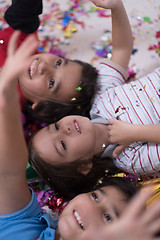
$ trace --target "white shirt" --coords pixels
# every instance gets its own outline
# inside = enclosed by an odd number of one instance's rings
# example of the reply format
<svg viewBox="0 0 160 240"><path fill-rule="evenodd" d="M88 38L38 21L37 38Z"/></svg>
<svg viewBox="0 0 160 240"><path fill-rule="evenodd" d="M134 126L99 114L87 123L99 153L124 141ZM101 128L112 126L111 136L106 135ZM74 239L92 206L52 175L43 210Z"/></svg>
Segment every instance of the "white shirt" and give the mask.
<svg viewBox="0 0 160 240"><path fill-rule="evenodd" d="M125 80L127 76L124 69L119 66L111 61L107 61L101 63L99 67L99 77L98 81L99 91L96 96L90 113L92 120L95 114L102 117L106 121L111 118L117 119L128 122L134 124L160 124L160 68L156 69L152 73L137 80L125 84ZM135 142L127 147L119 156L119 157L115 159L115 163L117 167L122 169L137 176L160 176L160 145L152 143ZM107 148L106 153L107 155Z"/></svg>

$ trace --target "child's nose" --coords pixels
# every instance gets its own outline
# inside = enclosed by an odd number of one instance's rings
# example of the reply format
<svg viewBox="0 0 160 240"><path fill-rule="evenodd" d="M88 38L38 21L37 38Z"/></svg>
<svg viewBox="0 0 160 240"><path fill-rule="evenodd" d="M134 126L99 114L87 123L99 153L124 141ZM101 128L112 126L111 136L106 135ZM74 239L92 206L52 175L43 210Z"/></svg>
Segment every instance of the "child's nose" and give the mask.
<svg viewBox="0 0 160 240"><path fill-rule="evenodd" d="M68 135L71 134L71 127L70 126L66 126L63 128L63 132Z"/></svg>
<svg viewBox="0 0 160 240"><path fill-rule="evenodd" d="M51 69L49 65L44 61L43 61L39 64L38 69L38 71L40 75L42 75L46 73L51 72Z"/></svg>

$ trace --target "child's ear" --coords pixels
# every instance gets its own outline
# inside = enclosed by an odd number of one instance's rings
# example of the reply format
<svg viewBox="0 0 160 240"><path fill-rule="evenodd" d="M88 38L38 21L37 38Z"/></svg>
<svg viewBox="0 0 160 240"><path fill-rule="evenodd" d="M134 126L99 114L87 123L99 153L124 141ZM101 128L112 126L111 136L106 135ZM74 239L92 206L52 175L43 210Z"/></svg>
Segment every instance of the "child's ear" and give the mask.
<svg viewBox="0 0 160 240"><path fill-rule="evenodd" d="M32 105L32 109L33 111L35 107L36 107L38 103L33 103Z"/></svg>
<svg viewBox="0 0 160 240"><path fill-rule="evenodd" d="M84 163L86 164L81 164L78 168L77 170L80 174L85 175L87 175L91 170L93 166L93 163Z"/></svg>

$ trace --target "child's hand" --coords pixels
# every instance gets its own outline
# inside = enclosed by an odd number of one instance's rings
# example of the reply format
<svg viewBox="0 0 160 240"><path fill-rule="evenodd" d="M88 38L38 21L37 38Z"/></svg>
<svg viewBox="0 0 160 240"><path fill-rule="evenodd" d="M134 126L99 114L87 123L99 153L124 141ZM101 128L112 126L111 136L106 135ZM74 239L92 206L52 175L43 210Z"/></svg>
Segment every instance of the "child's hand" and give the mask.
<svg viewBox="0 0 160 240"><path fill-rule="evenodd" d="M0 81L4 81L4 82L13 80L14 79L18 78L18 77L22 70L23 71L25 67L31 63L32 59L32 55L36 50L38 46L38 42L35 37L34 35L31 35L22 43L18 49L17 48L17 43L20 33L19 31L15 31L12 36L9 43L8 48L8 56L3 67L1 72L0 75L1 80Z"/></svg>
<svg viewBox="0 0 160 240"><path fill-rule="evenodd" d="M153 190L152 188L148 188L148 190L139 193L132 201L124 213L122 217L126 223L125 226L129 229L128 233L130 236L130 240L134 239L139 240L143 240L160 239L160 238L156 238L154 237L159 231L160 233L160 213L159 215L160 209L160 199L155 202L152 206L146 209L146 203L148 199L152 196Z"/></svg>
<svg viewBox="0 0 160 240"><path fill-rule="evenodd" d="M117 158L116 157L121 153L121 151L133 142L134 142L133 138L134 130L134 125L130 123L124 122L119 120L109 119L108 121L109 125L108 126L109 138L110 144L118 144L120 145L116 147L113 153L113 157Z"/></svg>
<svg viewBox="0 0 160 240"><path fill-rule="evenodd" d="M129 203L123 214L120 217L115 223L113 222L107 230L107 235L110 231L111 236L112 237L108 239L116 240L120 240L122 239L129 240L159 240L160 238L160 237L156 238L155 239L155 235L160 231L160 200L156 201L152 206L146 209L146 202L149 198L151 195L153 191L149 189L144 192L142 193L143 192L138 193L131 203Z"/></svg>
<svg viewBox="0 0 160 240"><path fill-rule="evenodd" d="M101 7L107 9L113 9L119 6L121 2L121 0L89 0L98 7Z"/></svg>

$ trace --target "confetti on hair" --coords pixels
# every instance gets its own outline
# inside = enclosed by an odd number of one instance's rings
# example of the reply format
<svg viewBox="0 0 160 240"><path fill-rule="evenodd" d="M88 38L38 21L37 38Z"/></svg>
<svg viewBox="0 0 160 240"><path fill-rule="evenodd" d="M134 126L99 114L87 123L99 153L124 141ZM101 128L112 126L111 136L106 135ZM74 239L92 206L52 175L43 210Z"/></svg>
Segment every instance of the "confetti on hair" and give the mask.
<svg viewBox="0 0 160 240"><path fill-rule="evenodd" d="M82 89L80 86L76 88L76 91L81 91Z"/></svg>
<svg viewBox="0 0 160 240"><path fill-rule="evenodd" d="M72 101L76 101L76 98L74 97L70 100Z"/></svg>

